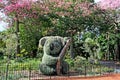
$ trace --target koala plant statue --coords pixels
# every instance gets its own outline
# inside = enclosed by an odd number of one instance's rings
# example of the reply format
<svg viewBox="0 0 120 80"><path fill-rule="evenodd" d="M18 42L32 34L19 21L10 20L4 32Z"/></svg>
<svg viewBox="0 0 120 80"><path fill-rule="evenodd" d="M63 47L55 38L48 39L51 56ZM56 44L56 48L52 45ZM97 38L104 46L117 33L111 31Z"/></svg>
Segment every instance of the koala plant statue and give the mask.
<svg viewBox="0 0 120 80"><path fill-rule="evenodd" d="M58 74L58 75L62 73L63 74L67 73L69 69L69 66L67 62L65 61L64 60L64 56L67 49L70 43L70 41L71 41L69 37L63 37L65 38L58 36L46 36L48 37L44 37L40 39L39 43L39 47L43 47L44 55L43 53L42 61L40 65L40 70L43 74L48 75L54 75ZM68 43L69 43L69 44L65 44Z"/></svg>

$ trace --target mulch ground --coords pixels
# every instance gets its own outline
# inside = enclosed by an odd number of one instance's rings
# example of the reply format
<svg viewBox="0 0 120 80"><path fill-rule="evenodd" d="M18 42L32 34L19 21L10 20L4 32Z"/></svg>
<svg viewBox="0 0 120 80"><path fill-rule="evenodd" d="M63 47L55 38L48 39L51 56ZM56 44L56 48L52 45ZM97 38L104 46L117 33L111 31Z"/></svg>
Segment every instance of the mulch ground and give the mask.
<svg viewBox="0 0 120 80"><path fill-rule="evenodd" d="M63 76L55 77L47 77L43 79L44 78L31 79L32 80L120 80L120 74L108 74L110 75L99 76L85 77L79 77L75 76L71 77L73 76L69 77L61 77Z"/></svg>

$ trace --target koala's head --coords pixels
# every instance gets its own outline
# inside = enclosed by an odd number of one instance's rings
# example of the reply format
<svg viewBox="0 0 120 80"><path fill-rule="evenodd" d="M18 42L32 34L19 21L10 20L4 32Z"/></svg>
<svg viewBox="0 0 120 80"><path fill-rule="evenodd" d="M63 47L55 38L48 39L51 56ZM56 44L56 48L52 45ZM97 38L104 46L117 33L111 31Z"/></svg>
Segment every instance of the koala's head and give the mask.
<svg viewBox="0 0 120 80"><path fill-rule="evenodd" d="M65 43L64 38L56 36L51 36L49 37L44 37L40 39L39 43L39 47L43 46L44 50L45 53L49 55L57 57L55 56L59 56L60 53Z"/></svg>

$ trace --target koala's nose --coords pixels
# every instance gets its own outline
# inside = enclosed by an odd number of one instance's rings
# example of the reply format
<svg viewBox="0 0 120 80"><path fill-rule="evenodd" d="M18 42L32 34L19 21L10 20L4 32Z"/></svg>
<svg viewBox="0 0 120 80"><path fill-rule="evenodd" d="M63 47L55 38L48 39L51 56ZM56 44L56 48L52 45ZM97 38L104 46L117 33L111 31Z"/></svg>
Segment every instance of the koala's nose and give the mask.
<svg viewBox="0 0 120 80"><path fill-rule="evenodd" d="M54 48L54 44L50 44L50 50L53 50Z"/></svg>

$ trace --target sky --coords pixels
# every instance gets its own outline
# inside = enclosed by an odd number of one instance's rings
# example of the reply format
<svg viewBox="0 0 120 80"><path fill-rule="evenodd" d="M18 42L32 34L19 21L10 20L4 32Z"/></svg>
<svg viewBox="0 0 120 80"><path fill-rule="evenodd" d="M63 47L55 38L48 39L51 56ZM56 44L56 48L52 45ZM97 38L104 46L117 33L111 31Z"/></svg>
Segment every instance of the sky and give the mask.
<svg viewBox="0 0 120 80"><path fill-rule="evenodd" d="M4 22L5 21L0 21L0 31L6 30L6 26L8 26L8 23ZM0 12L0 18L6 19L4 18L6 18L5 15ZM96 3L102 0L94 0L95 4Z"/></svg>
<svg viewBox="0 0 120 80"><path fill-rule="evenodd" d="M100 1L102 0L94 0L95 4L96 3Z"/></svg>
<svg viewBox="0 0 120 80"><path fill-rule="evenodd" d="M0 12L0 19L4 19L2 20L0 20L0 31L6 30L6 28L8 25L9 24L3 21L4 20L8 17L4 16L6 15Z"/></svg>
<svg viewBox="0 0 120 80"><path fill-rule="evenodd" d="M1 31L5 30L5 28L7 25L4 21L0 21L0 31Z"/></svg>

